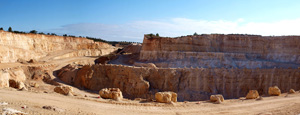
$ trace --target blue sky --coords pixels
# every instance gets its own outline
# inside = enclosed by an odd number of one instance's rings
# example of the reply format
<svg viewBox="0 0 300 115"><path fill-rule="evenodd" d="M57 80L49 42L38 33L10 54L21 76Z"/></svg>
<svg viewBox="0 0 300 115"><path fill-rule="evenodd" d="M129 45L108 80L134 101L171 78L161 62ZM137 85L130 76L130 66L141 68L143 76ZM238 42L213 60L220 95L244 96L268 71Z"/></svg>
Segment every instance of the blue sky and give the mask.
<svg viewBox="0 0 300 115"><path fill-rule="evenodd" d="M106 40L125 41L135 41L142 42L144 34L153 33L158 33L162 36L168 36L172 37L190 34L196 32L200 34L221 33L228 34L232 33L249 34L274 35L299 35L298 29L300 26L300 1L294 0L0 0L0 26L6 30L10 25L14 30L25 31L36 30L40 32L75 35L98 37Z"/></svg>

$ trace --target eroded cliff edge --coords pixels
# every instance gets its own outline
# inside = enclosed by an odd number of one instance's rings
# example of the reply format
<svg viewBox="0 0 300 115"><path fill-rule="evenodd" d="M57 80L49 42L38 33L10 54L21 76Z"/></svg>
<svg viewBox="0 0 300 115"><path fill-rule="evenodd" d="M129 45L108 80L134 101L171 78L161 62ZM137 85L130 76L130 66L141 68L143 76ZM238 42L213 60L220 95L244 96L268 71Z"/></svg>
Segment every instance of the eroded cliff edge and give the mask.
<svg viewBox="0 0 300 115"><path fill-rule="evenodd" d="M113 51L117 49L107 43L97 42L85 38L73 37L68 37L48 35L34 34L18 34L1 30L0 31L0 63L16 62L19 59L27 60L34 59L38 60L42 58L50 55L50 53L56 54L57 58L73 57L80 56L99 56L111 53ZM51 57L55 59L55 56Z"/></svg>

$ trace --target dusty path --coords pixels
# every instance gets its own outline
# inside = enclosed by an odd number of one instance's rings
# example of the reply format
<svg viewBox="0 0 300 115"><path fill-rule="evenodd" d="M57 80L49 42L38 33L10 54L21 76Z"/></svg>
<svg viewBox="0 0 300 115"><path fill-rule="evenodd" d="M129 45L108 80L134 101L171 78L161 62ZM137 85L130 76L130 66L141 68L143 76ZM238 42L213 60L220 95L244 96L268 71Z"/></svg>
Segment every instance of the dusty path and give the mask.
<svg viewBox="0 0 300 115"><path fill-rule="evenodd" d="M196 102L190 102L186 103L182 102L175 103L175 105L169 104L162 104L153 102L145 103L139 103L139 101L127 100L121 102L117 102L113 101L95 98L97 95L85 93L90 96L85 97L83 96L65 96L55 93L30 92L24 91L16 91L12 89L8 88L9 89L0 89L0 102L7 102L10 104L5 106L0 106L2 111L2 108L8 107L12 108L31 114L98 114L156 114L198 114L226 114L230 115L237 114L259 114L264 113L281 114L294 114L296 115L300 113L300 94L289 94L289 96L285 97L286 94L282 94L282 96L276 97L266 97L262 100L249 100L237 99L227 100L221 104L215 104L205 101L200 101L200 104L196 104ZM51 110L46 110L41 107L46 105L55 106L66 111L63 112L59 112ZM25 105L29 108L25 109L20 108Z"/></svg>

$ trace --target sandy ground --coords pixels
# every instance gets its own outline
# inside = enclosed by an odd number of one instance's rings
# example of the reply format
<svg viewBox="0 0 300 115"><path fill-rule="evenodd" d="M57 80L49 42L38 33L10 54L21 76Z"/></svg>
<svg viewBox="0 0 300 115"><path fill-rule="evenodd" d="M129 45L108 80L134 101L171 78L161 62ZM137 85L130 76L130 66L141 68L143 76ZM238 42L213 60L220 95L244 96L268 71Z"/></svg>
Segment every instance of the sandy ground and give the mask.
<svg viewBox="0 0 300 115"><path fill-rule="evenodd" d="M198 114L226 114L230 115L251 114L261 114L296 115L300 114L300 93L292 94L283 94L279 96L264 97L263 100L247 100L242 98L238 99L225 100L225 102L220 104L215 104L208 101L190 102L179 102L172 104L167 104L152 102L146 102L135 100L129 100L125 99L122 101L116 101L105 99L98 98L98 95L78 90L75 90L75 92L80 95L74 96L66 96L52 92L47 93L38 91L18 91L14 89L10 88L5 88L0 90L0 102L6 102L9 104L0 106L2 112L2 108L12 108L26 113L36 115L34 114L53 115L58 114L77 115L75 114L89 115L128 114L138 114L136 115L145 114L170 114L175 115ZM59 111L44 109L43 110L43 106L52 106L58 108ZM27 108L22 108L25 104Z"/></svg>

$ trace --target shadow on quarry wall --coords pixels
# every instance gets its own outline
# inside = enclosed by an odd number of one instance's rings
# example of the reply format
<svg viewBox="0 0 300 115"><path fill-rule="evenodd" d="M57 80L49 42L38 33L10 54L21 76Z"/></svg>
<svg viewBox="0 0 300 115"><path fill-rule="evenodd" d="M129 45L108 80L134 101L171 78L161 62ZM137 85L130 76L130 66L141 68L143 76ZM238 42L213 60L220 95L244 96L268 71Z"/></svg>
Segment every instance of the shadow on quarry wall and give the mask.
<svg viewBox="0 0 300 115"><path fill-rule="evenodd" d="M112 87L120 88L126 98L153 98L155 93L159 91L173 91L178 93L178 100L183 101L187 100L190 101L205 100L209 99L209 96L213 94L221 94L226 98L236 98L246 96L249 90L257 90L262 95L266 95L269 87L276 85L284 92L288 92L292 88L296 90L300 89L300 69L235 69L213 68L215 69L207 68L157 68L139 67L105 64L107 65L87 65L80 67L73 65L66 66L59 71L58 72L57 77L66 83L73 85L80 88L88 89L94 91L98 91L103 88Z"/></svg>

